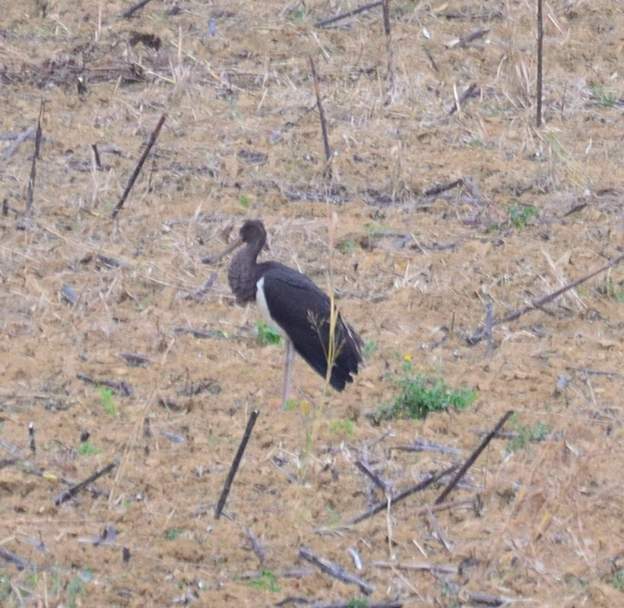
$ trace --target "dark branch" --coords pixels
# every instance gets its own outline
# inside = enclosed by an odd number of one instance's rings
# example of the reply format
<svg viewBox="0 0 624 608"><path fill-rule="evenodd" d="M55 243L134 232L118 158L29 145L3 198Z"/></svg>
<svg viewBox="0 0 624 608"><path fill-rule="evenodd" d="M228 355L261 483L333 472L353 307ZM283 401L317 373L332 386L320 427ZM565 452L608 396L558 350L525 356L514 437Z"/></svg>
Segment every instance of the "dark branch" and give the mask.
<svg viewBox="0 0 624 608"><path fill-rule="evenodd" d="M513 411L511 409L502 417L494 428L482 441L474 451L468 458L451 481L435 501L434 504L438 505L442 503L459 482L468 470L474 463L485 448L501 429L508 419L513 415Z"/></svg>
<svg viewBox="0 0 624 608"><path fill-rule="evenodd" d="M119 201L113 211L112 216L114 220L123 206L139 174L148 155L155 143L159 135L161 129L166 119L166 114L162 114L155 128L151 134L148 143L139 160Z"/></svg>
<svg viewBox="0 0 624 608"><path fill-rule="evenodd" d="M374 587L359 577L348 572L338 565L324 558L317 556L309 549L302 546L299 550L299 556L317 567L323 572L345 583L350 584L357 585L364 594L369 595L374 591Z"/></svg>
<svg viewBox="0 0 624 608"><path fill-rule="evenodd" d="M253 410L249 418L243 437L231 466L215 510L215 518L219 519L221 515L230 491L230 489L244 453L246 447L250 437L257 418L259 414L259 410Z"/></svg>
<svg viewBox="0 0 624 608"><path fill-rule="evenodd" d="M63 492L55 498L55 505L59 506L63 503L71 499L87 486L114 469L117 463L113 462L103 468L97 471L86 479L74 485Z"/></svg>

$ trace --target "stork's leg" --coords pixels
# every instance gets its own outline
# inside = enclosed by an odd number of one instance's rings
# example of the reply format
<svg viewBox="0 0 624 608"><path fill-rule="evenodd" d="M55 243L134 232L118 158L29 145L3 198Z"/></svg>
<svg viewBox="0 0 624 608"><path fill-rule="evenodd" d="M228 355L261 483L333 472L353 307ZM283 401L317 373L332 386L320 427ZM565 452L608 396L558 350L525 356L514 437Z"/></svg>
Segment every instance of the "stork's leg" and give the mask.
<svg viewBox="0 0 624 608"><path fill-rule="evenodd" d="M291 385L292 368L294 359L294 348L290 339L285 338L286 346L285 364L282 397L282 408L286 410L287 403L289 396Z"/></svg>

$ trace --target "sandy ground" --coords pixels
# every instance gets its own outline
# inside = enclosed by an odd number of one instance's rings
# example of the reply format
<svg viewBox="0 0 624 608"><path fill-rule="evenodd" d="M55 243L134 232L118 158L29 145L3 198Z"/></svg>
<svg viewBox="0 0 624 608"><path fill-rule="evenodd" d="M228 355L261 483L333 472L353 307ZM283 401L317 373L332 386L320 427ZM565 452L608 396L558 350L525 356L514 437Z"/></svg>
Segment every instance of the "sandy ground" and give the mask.
<svg viewBox="0 0 624 608"><path fill-rule="evenodd" d="M129 19L118 17L129 2L7 1L0 23L0 379L0 604L8 606L273 606L401 604L407 606L503 605L506 597L530 606L612 607L624 604L623 406L624 269L614 267L536 311L494 327L492 339L470 347L466 340L482 322L489 302L496 320L622 254L624 173L622 163L624 8L614 1L557 0L545 4L544 127L535 130L535 14L531 2L392 2L391 79L379 7L325 29L314 23L357 6L354 2L151 2ZM297 361L294 409L279 409L283 348L258 344L255 310L235 306L226 281L227 260L205 266L200 259L224 249L244 219L260 217L271 232L271 257L303 270L326 289L330 263L341 310L366 343L367 364L348 391L331 394L301 360ZM393 400L405 361L418 372L478 391L478 400L465 410L372 425L366 415ZM493 441L449 498L452 507L428 514L445 481L353 526L342 525L384 497L354 465L363 459L397 492L465 458L508 409L517 412L505 428L511 434ZM225 510L218 522L212 512L249 415L255 407L261 412ZM301 546L355 574L375 588L367 601L361 588L335 580L298 556ZM110 216L152 131L162 113L168 115L160 136L116 221ZM316 61L332 150L332 181L328 183L308 57ZM42 140L30 213L26 204L36 124L43 100ZM60 506L54 498L111 461L115 469ZM427 441L444 450L396 450ZM36 450L29 449L28 423L34 423ZM454 105L474 83L476 94ZM101 157L101 171L95 166L93 144ZM348 549L362 560L359 571Z"/></svg>

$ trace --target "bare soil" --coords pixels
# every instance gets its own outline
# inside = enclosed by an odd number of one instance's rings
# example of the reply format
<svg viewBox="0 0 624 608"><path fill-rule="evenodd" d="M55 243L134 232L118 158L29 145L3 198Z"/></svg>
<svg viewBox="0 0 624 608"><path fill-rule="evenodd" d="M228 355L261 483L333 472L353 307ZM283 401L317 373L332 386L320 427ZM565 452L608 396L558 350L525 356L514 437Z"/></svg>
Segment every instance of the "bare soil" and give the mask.
<svg viewBox="0 0 624 608"><path fill-rule="evenodd" d="M545 4L544 127L535 129L535 8L533 2L391 2L393 84L379 7L324 29L316 21L358 6L355 2L206 2L187 0L150 2L130 19L119 18L130 2L28 1L3 3L0 25L0 379L0 604L4 606L240 606L365 605L359 587L338 581L297 556L302 545L373 585L370 604L397 601L406 606L502 605L506 597L534 607L624 606L624 407L624 269L615 267L542 308L494 328L492 339L470 347L466 340L482 322L489 302L497 319L622 253L624 175L622 157L624 6L611 0L554 0ZM327 289L330 263L341 310L366 341L367 363L352 387L335 394L299 359L294 409L279 409L283 348L258 344L255 310L235 306L226 282L227 260L205 266L200 258L220 252L246 217L263 218L271 234L271 257L301 269ZM340 526L384 497L353 464L363 458L397 492L465 458L508 409L516 411L504 438L495 438L448 500L457 505L428 515L446 480L354 526ZM397 396L396 378L407 360L416 372L479 391L471 408L373 426L366 415ZM261 412L222 518L214 520L214 507L248 417L255 407ZM315 58L333 151L333 181L328 184L308 57ZM110 217L150 133L163 113L168 114L162 132L117 220ZM45 105L31 214L24 214L35 141L18 137L36 125L41 100ZM116 469L59 506L54 498L111 461ZM423 439L456 451L396 451ZM479 94L454 105L472 83ZM36 450L29 449L28 423L33 422ZM488 30L465 45L459 41L477 30ZM96 143L103 168L96 168L92 145ZM350 547L363 562L357 571Z"/></svg>

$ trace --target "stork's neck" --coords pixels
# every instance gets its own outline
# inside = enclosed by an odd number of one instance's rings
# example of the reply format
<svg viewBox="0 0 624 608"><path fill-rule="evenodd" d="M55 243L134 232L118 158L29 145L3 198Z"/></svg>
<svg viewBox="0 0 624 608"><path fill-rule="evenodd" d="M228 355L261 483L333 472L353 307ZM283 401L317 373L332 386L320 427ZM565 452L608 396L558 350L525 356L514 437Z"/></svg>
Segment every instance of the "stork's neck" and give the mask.
<svg viewBox="0 0 624 608"><path fill-rule="evenodd" d="M264 242L260 240L254 242L248 243L234 256L231 262L228 273L228 282L239 303L255 301L256 295L256 283L259 277L257 275L257 258Z"/></svg>

